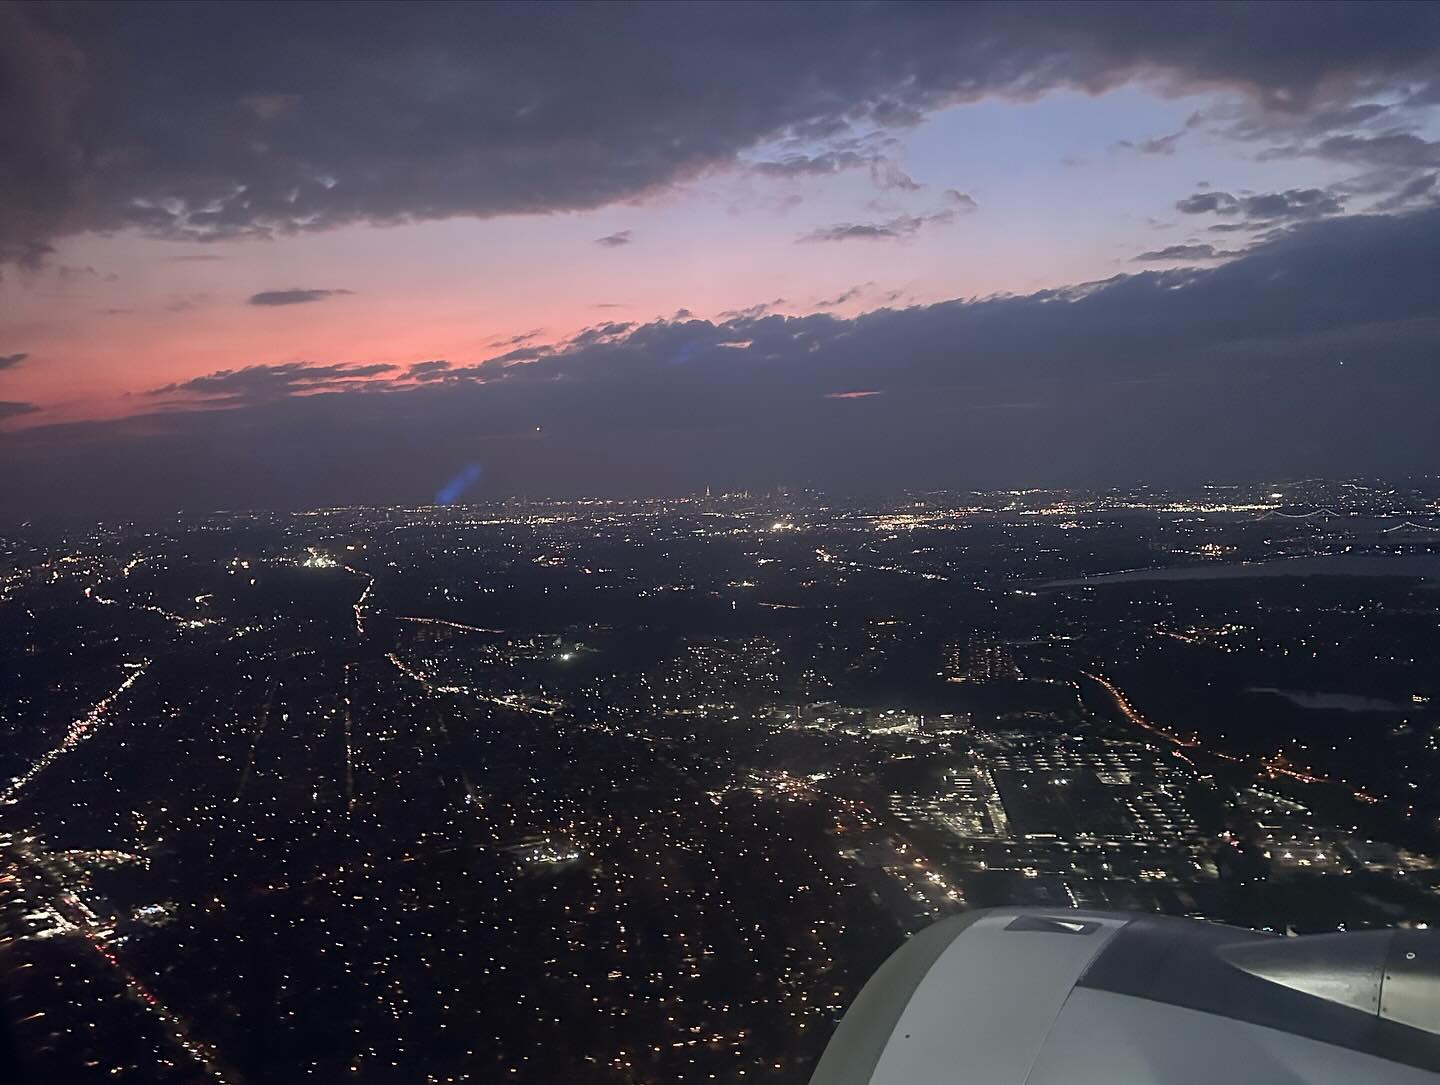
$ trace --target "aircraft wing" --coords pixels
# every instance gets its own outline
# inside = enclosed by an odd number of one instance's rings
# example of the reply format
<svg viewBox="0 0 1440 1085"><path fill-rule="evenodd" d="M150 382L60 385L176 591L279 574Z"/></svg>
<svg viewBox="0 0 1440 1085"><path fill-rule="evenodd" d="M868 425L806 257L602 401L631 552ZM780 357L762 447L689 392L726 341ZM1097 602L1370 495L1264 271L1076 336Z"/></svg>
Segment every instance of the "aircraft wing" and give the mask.
<svg viewBox="0 0 1440 1085"><path fill-rule="evenodd" d="M1435 1084L1440 1066L1440 932L1395 929L1284 938L1212 923L1154 915L996 908L954 916L915 935L876 972L845 1015L813 1074L811 1085L1385 1085Z"/></svg>

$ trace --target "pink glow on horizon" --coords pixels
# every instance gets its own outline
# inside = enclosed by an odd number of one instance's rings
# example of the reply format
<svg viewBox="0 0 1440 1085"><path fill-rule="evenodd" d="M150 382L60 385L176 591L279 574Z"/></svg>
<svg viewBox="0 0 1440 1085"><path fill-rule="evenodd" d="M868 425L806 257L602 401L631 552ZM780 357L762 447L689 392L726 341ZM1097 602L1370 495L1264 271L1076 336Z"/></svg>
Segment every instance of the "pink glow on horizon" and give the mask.
<svg viewBox="0 0 1440 1085"><path fill-rule="evenodd" d="M457 367L476 364L522 346L562 343L587 327L612 322L644 323L673 317L682 308L712 322L754 303L753 285L740 280L687 284L674 292L655 282L568 283L565 289L535 291L532 284L455 284L445 288L378 283L316 302L279 306L253 306L245 301L260 285L340 287L346 279L332 268L231 282L240 277L218 262L162 266L136 288L102 287L81 298L76 291L33 291L23 321L4 322L4 342L23 344L32 359L4 374L0 398L34 402L44 409L3 423L12 430L65 421L115 418L158 410L163 404L148 391L220 371L290 363L397 366L393 379L414 363L444 358ZM796 315L817 310L801 299L771 311ZM833 311L849 315L870 307L858 299ZM603 303L574 300L607 295L621 299ZM187 294L187 279L199 288Z"/></svg>

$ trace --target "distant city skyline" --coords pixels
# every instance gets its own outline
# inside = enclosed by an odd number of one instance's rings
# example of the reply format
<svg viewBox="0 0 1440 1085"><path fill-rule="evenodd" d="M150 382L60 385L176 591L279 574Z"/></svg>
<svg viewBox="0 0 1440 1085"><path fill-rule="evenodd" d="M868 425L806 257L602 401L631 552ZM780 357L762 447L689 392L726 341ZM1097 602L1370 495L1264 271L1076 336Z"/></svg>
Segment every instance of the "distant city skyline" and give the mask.
<svg viewBox="0 0 1440 1085"><path fill-rule="evenodd" d="M1186 484L1213 479L1426 473L1440 456L1434 347L1440 316L1440 11L1430 5L283 5L45 5L0 5L0 84L14 88L0 125L8 150L0 185L0 496L7 517L395 503L506 496L623 496L791 485L862 494L948 486Z"/></svg>

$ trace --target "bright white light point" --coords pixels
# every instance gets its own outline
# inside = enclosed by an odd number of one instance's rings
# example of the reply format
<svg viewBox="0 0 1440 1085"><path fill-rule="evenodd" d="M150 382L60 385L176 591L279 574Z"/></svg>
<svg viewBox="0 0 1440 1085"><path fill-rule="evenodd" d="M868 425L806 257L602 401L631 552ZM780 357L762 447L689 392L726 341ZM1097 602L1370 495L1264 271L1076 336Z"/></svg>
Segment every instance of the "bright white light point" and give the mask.
<svg viewBox="0 0 1440 1085"><path fill-rule="evenodd" d="M562 661L570 661L573 657L573 652L565 652L560 654L559 659Z"/></svg>
<svg viewBox="0 0 1440 1085"><path fill-rule="evenodd" d="M1277 500L1282 499L1283 495L1279 493L1271 493L1269 496L1271 500Z"/></svg>

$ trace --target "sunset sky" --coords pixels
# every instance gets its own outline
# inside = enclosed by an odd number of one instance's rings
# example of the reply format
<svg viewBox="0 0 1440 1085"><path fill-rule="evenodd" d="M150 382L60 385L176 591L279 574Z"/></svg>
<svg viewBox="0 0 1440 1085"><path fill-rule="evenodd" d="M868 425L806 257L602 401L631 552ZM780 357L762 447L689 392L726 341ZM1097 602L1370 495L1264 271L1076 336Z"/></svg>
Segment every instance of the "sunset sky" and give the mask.
<svg viewBox="0 0 1440 1085"><path fill-rule="evenodd" d="M807 484L865 489L1337 471L1434 470L1440 289L1440 9L1432 5L220 5L0 5L0 463L0 496L14 512L430 500L442 480L474 464L473 494L666 492L715 485ZM1379 418L1393 435L1382 449L1371 438Z"/></svg>

